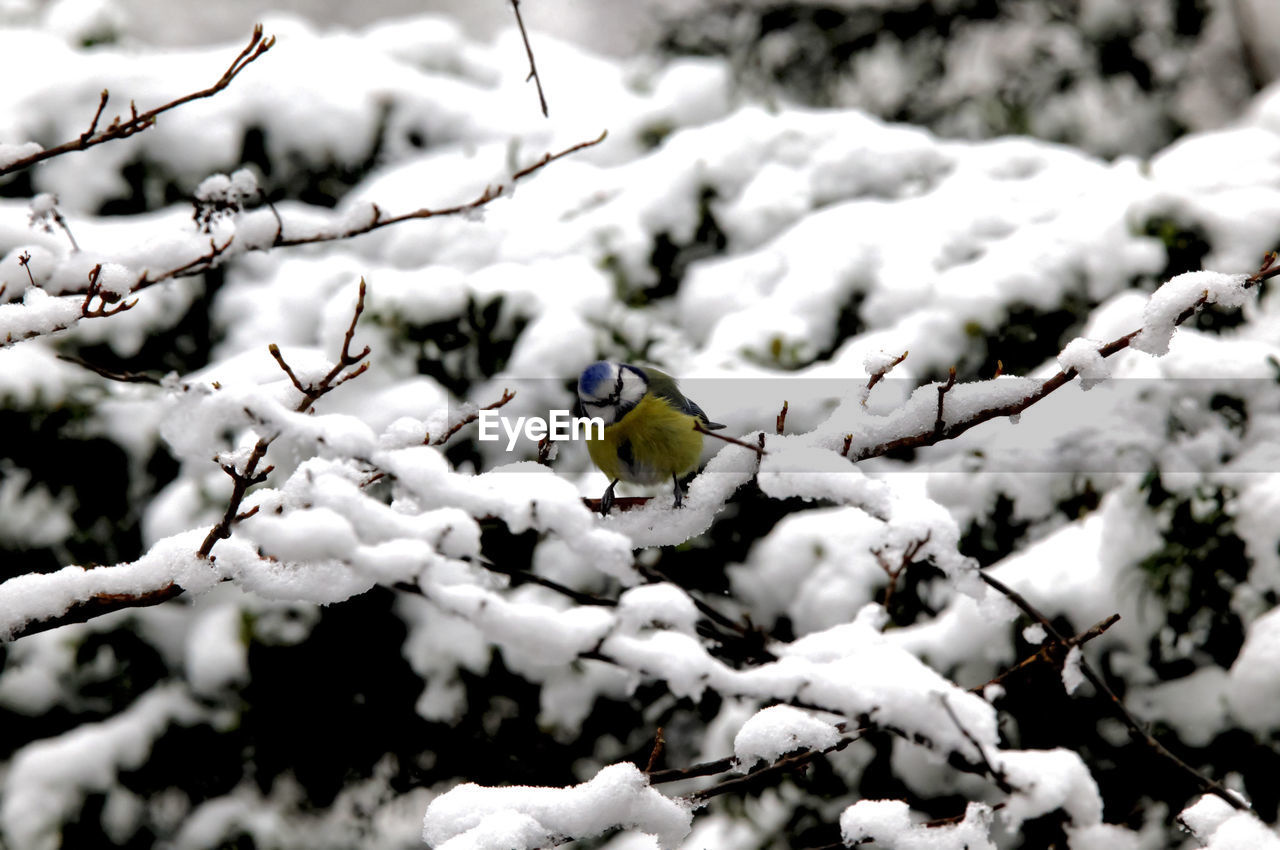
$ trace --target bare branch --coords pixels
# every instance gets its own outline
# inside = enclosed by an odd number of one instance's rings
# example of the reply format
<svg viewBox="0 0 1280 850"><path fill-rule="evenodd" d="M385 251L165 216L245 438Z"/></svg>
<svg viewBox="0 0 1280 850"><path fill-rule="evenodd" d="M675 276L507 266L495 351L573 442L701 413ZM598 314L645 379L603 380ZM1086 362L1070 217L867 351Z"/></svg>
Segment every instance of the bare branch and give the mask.
<svg viewBox="0 0 1280 850"><path fill-rule="evenodd" d="M319 233L289 238L277 237L272 247L286 247L335 241L352 238L385 227L407 221L469 213L487 205L503 195L506 187L500 184L495 187L489 186L473 200L453 206L434 209L423 208L396 216L383 217L380 209L374 204L374 214L369 222L340 232L332 233ZM557 160L579 151L602 143L607 136L607 129L594 139L579 143L553 154L547 153L533 164L514 173L510 179L513 184Z"/></svg>
<svg viewBox="0 0 1280 850"><path fill-rule="evenodd" d="M10 641L68 625L87 622L98 617L124 609L149 607L161 604L183 593L185 588L171 582L157 589L136 594L98 594L86 600L74 604L63 614L45 619L26 623L9 637Z"/></svg>
<svg viewBox="0 0 1280 850"><path fill-rule="evenodd" d="M1206 792L1215 794L1237 810L1245 810L1249 807L1237 796L1213 779L1200 772L1173 753L1151 735L1125 707L1119 698L1081 654L1080 669L1098 693L1108 697L1116 713L1128 728L1134 738L1143 742L1149 747L1186 773ZM1068 639L1059 633L1049 619L1020 594L999 580L980 570L978 575L986 583L1007 598L1025 613L1041 625L1054 640L1064 645L1068 645ZM1280 266L1275 272L1280 275ZM1264 266L1263 271L1268 270L1269 266Z"/></svg>
<svg viewBox="0 0 1280 850"><path fill-rule="evenodd" d="M969 692L981 695L989 685L998 685L1017 672L1037 662L1047 661L1060 669L1069 648L1082 645L1104 633L1119 620L1121 616L1117 613L1096 624L1086 631L1068 638L1063 644L1051 638L1043 643L1036 652L984 683L970 688Z"/></svg>
<svg viewBox="0 0 1280 850"><path fill-rule="evenodd" d="M210 87L185 95L153 109L139 114L131 101L131 118L123 121L117 116L104 131L95 132L108 98L108 91L102 90L99 103L88 130L75 138L51 148L47 148L11 163L0 170L0 176L25 169L37 163L63 154L86 149L116 139L125 138L145 130L155 123L157 116L194 100L210 97L225 89L242 70L274 46L274 36L263 38L261 25L256 25L249 42L218 80Z"/></svg>
<svg viewBox="0 0 1280 850"><path fill-rule="evenodd" d="M498 409L510 402L515 396L515 392L504 389L500 399L469 414L449 428L443 435L432 441L430 434L424 436L423 445L442 445L462 428L478 419L482 411Z"/></svg>
<svg viewBox="0 0 1280 850"><path fill-rule="evenodd" d="M788 402L784 400L782 407L776 419L776 433L781 436L784 433L785 423L788 410ZM764 437L762 433L760 437Z"/></svg>
<svg viewBox="0 0 1280 850"><path fill-rule="evenodd" d="M540 78L537 71L533 53L525 26L519 8L520 0L510 0L526 51L530 67L526 82L531 78L535 83L542 113L545 117L549 117L549 112L547 102L545 98Z"/></svg>
<svg viewBox="0 0 1280 850"><path fill-rule="evenodd" d="M950 369L947 381L937 387L937 411L934 428L934 435L939 436L945 431L944 414L944 402L945 396L954 386L956 382L956 369L953 365Z"/></svg>
<svg viewBox="0 0 1280 850"><path fill-rule="evenodd" d="M17 261L24 269L28 275L31 287L35 287L36 283L30 268L31 255L29 251L23 251L23 253L19 256Z"/></svg>
<svg viewBox="0 0 1280 850"><path fill-rule="evenodd" d="M1013 793L1015 789L1008 781L1003 772L995 767L988 758L982 745L962 723L949 704L945 694L939 693L938 697L946 713L964 737L974 746L985 769L1000 790L1007 794Z"/></svg>
<svg viewBox="0 0 1280 850"><path fill-rule="evenodd" d="M107 379L124 383L142 383L154 385L158 385L162 383L161 379L146 373L128 371L124 372L116 372L89 362L81 358L63 354L59 354L58 359L73 363L89 370Z"/></svg>
<svg viewBox="0 0 1280 850"><path fill-rule="evenodd" d="M761 457L767 453L761 445L756 445L706 429L700 422L695 421L693 429L704 435L713 437L728 443L745 448L756 453L757 457Z"/></svg>
<svg viewBox="0 0 1280 850"><path fill-rule="evenodd" d="M659 758L663 751L665 743L662 726L656 729L654 745L644 771L647 774L652 774Z"/></svg>

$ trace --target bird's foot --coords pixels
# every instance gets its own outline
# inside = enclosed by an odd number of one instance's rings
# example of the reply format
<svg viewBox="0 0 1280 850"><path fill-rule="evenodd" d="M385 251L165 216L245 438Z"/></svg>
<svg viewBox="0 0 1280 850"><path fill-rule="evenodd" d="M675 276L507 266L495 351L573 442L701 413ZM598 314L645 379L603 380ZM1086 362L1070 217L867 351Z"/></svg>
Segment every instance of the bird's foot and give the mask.
<svg viewBox="0 0 1280 850"><path fill-rule="evenodd" d="M683 489L679 480L679 479L673 476L674 488L674 499L673 508L678 508L682 507L683 499Z"/></svg>
<svg viewBox="0 0 1280 850"><path fill-rule="evenodd" d="M618 481L614 479L610 484L600 499L600 512L602 516L607 516L610 512L615 500L614 491Z"/></svg>

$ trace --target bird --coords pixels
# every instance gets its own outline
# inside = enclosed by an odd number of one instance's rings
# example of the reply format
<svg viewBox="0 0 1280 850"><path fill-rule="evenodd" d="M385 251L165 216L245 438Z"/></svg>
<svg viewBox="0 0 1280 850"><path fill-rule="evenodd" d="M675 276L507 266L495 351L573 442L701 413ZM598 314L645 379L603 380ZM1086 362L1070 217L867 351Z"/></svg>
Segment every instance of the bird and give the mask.
<svg viewBox="0 0 1280 850"><path fill-rule="evenodd" d="M604 423L602 438L588 439L588 452L593 462L611 481L600 501L600 512L607 516L614 502L614 490L619 481L648 485L656 484L670 478L674 485L674 508L682 506L683 494L680 478L698 466L704 436L697 428L716 430L726 426L711 421L700 407L681 393L674 378L654 367L606 361L590 364L579 376L577 410L583 416L602 419Z"/></svg>

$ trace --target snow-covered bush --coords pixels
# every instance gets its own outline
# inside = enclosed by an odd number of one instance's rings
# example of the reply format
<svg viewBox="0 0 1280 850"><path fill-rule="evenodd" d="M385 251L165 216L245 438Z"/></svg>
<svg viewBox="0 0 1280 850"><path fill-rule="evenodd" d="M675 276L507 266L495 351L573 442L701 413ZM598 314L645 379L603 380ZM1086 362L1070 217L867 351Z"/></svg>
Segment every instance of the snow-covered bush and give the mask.
<svg viewBox="0 0 1280 850"><path fill-rule="evenodd" d="M1255 18L1272 12L1261 5L1233 0L1082 0L1061 3L1026 0L717 0L700 4L660 3L667 12L662 48L677 55L723 55L733 63L743 84L756 93L812 105L854 107L884 118L926 126L946 137L981 138L1016 132L1068 143L1100 155L1151 154L1185 132L1216 127L1232 119L1273 73L1266 69L1276 53L1267 28L1255 25Z"/></svg>
<svg viewBox="0 0 1280 850"><path fill-rule="evenodd" d="M1280 573L1280 353L1272 251L1280 242L1280 91L1263 92L1232 127L1187 136L1145 161L1110 161L1031 137L958 142L852 110L760 105L742 95L729 62L711 57L626 66L532 34L551 119L542 118L519 31L477 45L443 19L419 18L345 34L279 18L246 48L173 53L90 46L35 29L0 32L1 108L0 414L6 426L0 486L0 834L6 847L545 847L579 839L613 847L1161 847L1192 839L1212 848L1278 846L1275 761ZM478 440L480 408L523 417L570 406L577 372L601 358L663 365L732 437L710 442L681 509L636 490L607 518L592 508L605 483L579 445ZM111 120L122 97L144 111L211 85L223 84L158 116Z"/></svg>

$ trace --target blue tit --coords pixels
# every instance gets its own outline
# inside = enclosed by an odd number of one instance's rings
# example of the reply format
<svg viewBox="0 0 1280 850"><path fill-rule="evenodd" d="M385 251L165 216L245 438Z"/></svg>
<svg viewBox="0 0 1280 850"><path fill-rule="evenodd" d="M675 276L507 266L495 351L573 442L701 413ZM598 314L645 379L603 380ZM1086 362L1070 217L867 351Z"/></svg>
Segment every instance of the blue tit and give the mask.
<svg viewBox="0 0 1280 850"><path fill-rule="evenodd" d="M726 427L711 421L700 407L681 393L672 377L652 367L601 361L592 364L581 373L578 384L578 407L583 415L604 420L603 439L588 439L588 451L594 463L611 481L600 502L601 513L607 515L614 503L614 490L619 481L650 485L670 479L674 484L674 507L680 507L683 496L680 478L697 467L704 436L694 427L698 424L709 431Z"/></svg>

